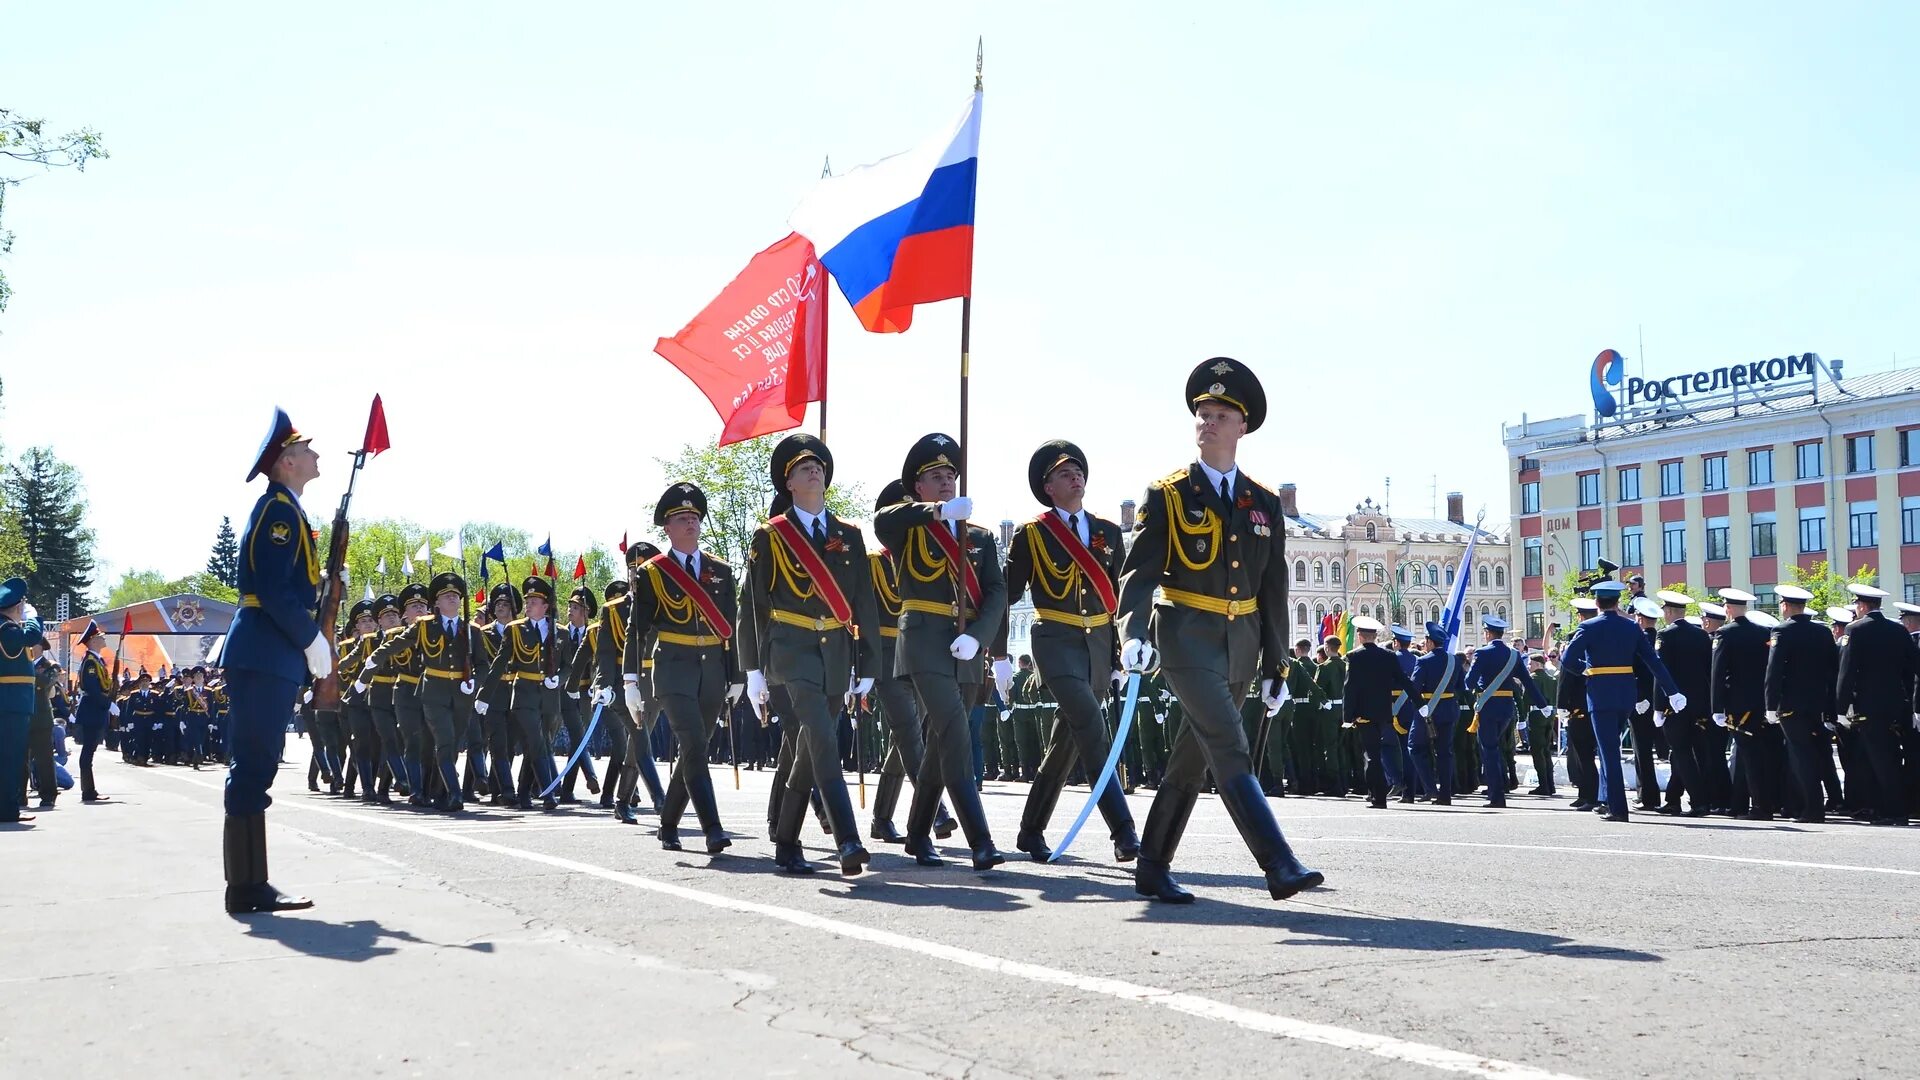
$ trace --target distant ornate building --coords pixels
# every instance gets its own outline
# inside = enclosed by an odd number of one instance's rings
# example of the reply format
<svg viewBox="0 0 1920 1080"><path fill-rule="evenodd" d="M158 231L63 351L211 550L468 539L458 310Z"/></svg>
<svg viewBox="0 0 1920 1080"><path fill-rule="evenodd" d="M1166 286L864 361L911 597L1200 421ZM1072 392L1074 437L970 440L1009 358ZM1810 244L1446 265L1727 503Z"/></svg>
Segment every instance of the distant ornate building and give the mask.
<svg viewBox="0 0 1920 1080"><path fill-rule="evenodd" d="M1289 522L1287 529L1292 638L1313 637L1324 614L1347 610L1417 630L1427 621L1438 617L1460 568L1474 526L1464 521L1461 493L1448 493L1446 519L1391 517L1368 497L1345 515L1300 513L1295 484L1280 488L1283 511ZM1489 528L1482 525L1474 555L1464 621L1471 632L1488 614L1511 620L1510 549L1505 527Z"/></svg>

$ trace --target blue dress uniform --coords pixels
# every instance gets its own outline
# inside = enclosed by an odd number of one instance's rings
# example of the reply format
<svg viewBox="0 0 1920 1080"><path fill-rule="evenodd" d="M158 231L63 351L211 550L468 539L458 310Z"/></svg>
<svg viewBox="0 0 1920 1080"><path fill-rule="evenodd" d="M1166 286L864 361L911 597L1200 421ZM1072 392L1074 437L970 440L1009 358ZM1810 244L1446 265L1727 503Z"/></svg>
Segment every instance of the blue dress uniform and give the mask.
<svg viewBox="0 0 1920 1080"><path fill-rule="evenodd" d="M103 740L110 717L117 716L119 709L114 700L112 680L105 662L97 653L89 651L81 662L80 695L75 712L79 730L77 734L82 744L80 763L83 802L96 802L102 799L95 785L92 769L95 750ZM87 646L105 636L96 623L89 622L80 642Z"/></svg>
<svg viewBox="0 0 1920 1080"><path fill-rule="evenodd" d="M0 584L0 823L22 822L18 796L21 781L26 772L28 733L35 707L35 682L32 649L43 646L45 632L38 618L26 612L26 581L13 577Z"/></svg>
<svg viewBox="0 0 1920 1080"><path fill-rule="evenodd" d="M1409 722L1415 717L1412 703L1403 703L1406 692L1397 690L1393 694L1393 705L1398 708L1383 734L1391 745L1385 748L1382 763L1389 789L1399 788L1402 802L1413 802L1413 766L1407 740L1410 733ZM1389 631L1401 647L1393 652L1397 664L1410 686L1416 667L1416 658L1409 648L1413 638L1412 631L1394 624Z"/></svg>
<svg viewBox="0 0 1920 1080"><path fill-rule="evenodd" d="M1686 701L1649 640L1634 621L1612 608L1603 608L1598 616L1582 622L1563 653L1563 666L1574 670L1584 665L1587 705L1599 750L1600 771L1598 796L1603 806L1594 808L1609 820L1627 821L1628 809L1620 751L1622 729L1638 700L1634 661L1643 662L1670 699L1679 696L1675 709L1684 709ZM1625 585L1609 581L1595 585L1593 591L1597 597L1618 597Z"/></svg>
<svg viewBox="0 0 1920 1080"><path fill-rule="evenodd" d="M1411 728L1409 743L1416 773L1435 805L1451 805L1454 770L1453 732L1458 720L1459 696L1465 693L1465 669L1454 659L1450 664L1445 630L1438 623L1428 622L1425 629L1433 648L1416 660L1413 682L1419 706L1403 710L1403 718Z"/></svg>
<svg viewBox="0 0 1920 1080"><path fill-rule="evenodd" d="M312 906L305 898L283 896L268 883L264 812L271 800L268 794L284 750L285 730L300 689L311 669L319 677L331 672L331 649L315 619L320 597L321 568L315 548L315 536L293 490L272 478L253 508L239 544L238 589L241 601L228 635L221 666L227 670L233 718L228 740L231 754L225 786L226 908L234 915ZM305 441L282 410L276 409L272 428L247 479L269 473L284 452Z"/></svg>
<svg viewBox="0 0 1920 1080"><path fill-rule="evenodd" d="M1500 743L1514 717L1514 694L1523 689L1534 706L1544 708L1548 704L1529 674L1524 657L1498 637L1476 651L1465 680L1467 688L1485 700L1475 711L1478 725L1477 737L1482 757L1482 774L1489 806L1504 807L1506 795L1504 757ZM1488 631L1503 633L1509 626L1504 620L1489 616L1482 623Z"/></svg>

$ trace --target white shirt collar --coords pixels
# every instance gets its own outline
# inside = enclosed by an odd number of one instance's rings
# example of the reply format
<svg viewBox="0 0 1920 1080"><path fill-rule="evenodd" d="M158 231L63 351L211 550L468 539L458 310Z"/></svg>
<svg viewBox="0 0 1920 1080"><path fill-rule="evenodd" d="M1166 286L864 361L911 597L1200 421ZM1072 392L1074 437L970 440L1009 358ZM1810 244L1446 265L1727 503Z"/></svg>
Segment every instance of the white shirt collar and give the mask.
<svg viewBox="0 0 1920 1080"><path fill-rule="evenodd" d="M700 571L700 553L697 549L693 553L685 555L677 550L669 548L669 557L687 567L688 571L697 579Z"/></svg>
<svg viewBox="0 0 1920 1080"><path fill-rule="evenodd" d="M1084 544L1090 540L1088 516L1085 511L1070 512L1055 506L1054 511L1065 524L1073 525L1073 518L1078 517L1077 531L1078 537Z"/></svg>
<svg viewBox="0 0 1920 1080"><path fill-rule="evenodd" d="M1213 491L1218 492L1223 478L1228 482L1228 491L1233 491L1237 485L1237 464L1223 473L1214 469L1202 460L1197 463L1208 478Z"/></svg>
<svg viewBox="0 0 1920 1080"><path fill-rule="evenodd" d="M820 514L812 514L794 504L790 509L803 532L811 538L816 520L820 522L824 530L826 513L824 509Z"/></svg>

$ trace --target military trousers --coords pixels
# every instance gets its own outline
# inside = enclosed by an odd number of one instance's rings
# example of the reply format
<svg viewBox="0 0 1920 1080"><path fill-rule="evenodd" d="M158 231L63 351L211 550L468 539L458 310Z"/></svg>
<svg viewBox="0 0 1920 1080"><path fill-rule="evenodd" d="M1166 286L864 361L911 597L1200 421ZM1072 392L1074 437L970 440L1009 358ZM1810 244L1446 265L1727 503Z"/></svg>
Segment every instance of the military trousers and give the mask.
<svg viewBox="0 0 1920 1080"><path fill-rule="evenodd" d="M394 730L398 741L399 772L415 799L423 801L430 782L425 765L428 758L429 737L423 712L414 686L402 683L396 686L393 701ZM397 751L390 751L391 758Z"/></svg>
<svg viewBox="0 0 1920 1080"><path fill-rule="evenodd" d="M1911 709L1904 706L1896 717L1879 714L1862 716L1854 725L1872 782L1870 805L1877 820L1909 820L1904 773L1900 756L1901 740L1895 727L1908 727L1912 714Z"/></svg>
<svg viewBox="0 0 1920 1080"><path fill-rule="evenodd" d="M345 730L341 712L334 710L314 710L311 735L315 751L320 756L322 767L334 785L344 782L343 770L345 754Z"/></svg>
<svg viewBox="0 0 1920 1080"><path fill-rule="evenodd" d="M953 673L942 671L915 672L911 678L925 724L926 745L905 829L909 844L929 838L943 790L950 799L969 846L976 852L994 846L974 777L970 722L971 696L980 692L977 684L962 685Z"/></svg>
<svg viewBox="0 0 1920 1080"><path fill-rule="evenodd" d="M32 785L43 802L50 803L55 800L58 790L53 741L53 720L51 715L36 711L28 729L27 757Z"/></svg>
<svg viewBox="0 0 1920 1080"><path fill-rule="evenodd" d="M1633 751L1640 801L1649 809L1657 809L1661 804L1661 792L1656 769L1656 746L1660 739L1659 730L1652 722L1652 709L1650 704L1647 713L1630 712L1629 716L1633 742Z"/></svg>
<svg viewBox="0 0 1920 1080"><path fill-rule="evenodd" d="M1506 759L1512 745L1511 726L1511 705L1505 710L1490 705L1477 716L1479 726L1476 735L1478 741L1481 761L1481 781L1485 785L1487 798L1495 805L1504 805L1507 790Z"/></svg>
<svg viewBox="0 0 1920 1080"><path fill-rule="evenodd" d="M1555 792L1555 777L1553 755L1556 744L1555 719L1549 711L1536 709L1531 713L1526 726L1529 753L1536 776L1536 785L1549 795Z"/></svg>
<svg viewBox="0 0 1920 1080"><path fill-rule="evenodd" d="M364 795L371 795L375 787L375 777L381 758L380 740L372 708L366 704L344 703L343 708L353 755L353 761Z"/></svg>
<svg viewBox="0 0 1920 1080"><path fill-rule="evenodd" d="M1454 789L1455 773L1455 719L1431 720L1419 716L1417 708L1409 707L1414 713L1409 719L1411 730L1409 741L1415 770L1428 794L1436 800L1450 800Z"/></svg>
<svg viewBox="0 0 1920 1080"><path fill-rule="evenodd" d="M1824 816L1822 755L1831 758L1822 735L1821 716L1817 714L1782 715L1780 727L1783 735L1790 778L1790 807L1798 817L1819 819ZM1696 794L1696 806L1701 805Z"/></svg>
<svg viewBox="0 0 1920 1080"><path fill-rule="evenodd" d="M1090 784L1096 782L1112 748L1100 700L1087 680L1060 676L1047 681L1059 704L1046 751L1027 797L1021 823L1021 833L1044 831L1076 759L1082 763ZM1098 795L1099 808L1115 841L1134 836L1134 824L1117 776L1110 774Z"/></svg>
<svg viewBox="0 0 1920 1080"><path fill-rule="evenodd" d="M878 771L886 782L879 787L872 808L874 821L890 821L894 815L900 788L899 778L920 776L924 755L923 724L911 680L903 677L883 677L875 681L874 695L879 701L881 718L889 733L890 747Z"/></svg>
<svg viewBox="0 0 1920 1080"><path fill-rule="evenodd" d="M19 820L21 796L24 791L28 759L28 735L32 720L31 712L0 711L0 822L15 822Z"/></svg>
<svg viewBox="0 0 1920 1080"><path fill-rule="evenodd" d="M669 693L663 699L667 720L678 745L678 752L659 812L662 830L676 830L686 807L691 804L704 831L716 831L721 828L709 767L707 750L724 699L725 687L715 680L715 685L710 688L703 683L700 695Z"/></svg>
<svg viewBox="0 0 1920 1080"><path fill-rule="evenodd" d="M381 747L381 761L396 782L404 782L406 775L404 755L405 747L404 739L399 727L397 714L390 696L383 702L377 698L372 706L372 716ZM379 695L381 690L376 687L372 693Z"/></svg>
<svg viewBox="0 0 1920 1080"><path fill-rule="evenodd" d="M777 835L776 842L799 843L798 825L805 817L804 807L817 789L837 844L859 843L859 831L843 773L839 745L837 698L831 700L819 686L802 683L786 683L785 688L790 708L786 718L793 742L792 762L786 778L782 800L791 808L779 819L793 822L795 835Z"/></svg>
<svg viewBox="0 0 1920 1080"><path fill-rule="evenodd" d="M238 669L228 672L228 691L232 706L229 738L230 758L223 794L224 809L227 816L245 816L263 813L272 802L268 793L284 752L286 720L292 713L300 685L257 670Z"/></svg>
<svg viewBox="0 0 1920 1080"><path fill-rule="evenodd" d="M1597 709L1590 712L1594 738L1599 758L1599 768L1597 798L1607 809L1610 814L1625 816L1628 812L1628 803L1624 780L1624 769L1621 752L1622 729L1627 726L1630 710Z"/></svg>
<svg viewBox="0 0 1920 1080"><path fill-rule="evenodd" d="M1184 720L1169 752L1166 773L1143 828L1142 860L1169 863L1184 831L1193 803L1209 772L1222 793L1251 784L1252 763L1240 710L1247 696L1248 682L1232 682L1217 672L1201 668L1162 668L1162 675L1180 703ZM1284 841L1267 799L1259 798L1238 801L1234 824L1257 863L1265 868L1281 857Z"/></svg>

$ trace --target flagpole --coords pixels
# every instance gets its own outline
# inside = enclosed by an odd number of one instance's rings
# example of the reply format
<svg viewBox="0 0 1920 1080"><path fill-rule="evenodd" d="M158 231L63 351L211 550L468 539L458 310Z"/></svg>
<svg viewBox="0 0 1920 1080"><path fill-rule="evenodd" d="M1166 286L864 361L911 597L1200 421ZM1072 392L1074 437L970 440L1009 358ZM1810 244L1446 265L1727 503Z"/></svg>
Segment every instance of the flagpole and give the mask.
<svg viewBox="0 0 1920 1080"><path fill-rule="evenodd" d="M960 344L959 429L959 439L963 455L957 493L964 498L968 491L968 478L971 471L969 429L971 280L963 297ZM964 568L956 564L954 571L956 625L959 633L965 634L967 596L964 584ZM982 93L984 44L982 35L977 41L974 93ZM960 525L961 558L965 558L966 534L967 523L963 521Z"/></svg>
<svg viewBox="0 0 1920 1080"><path fill-rule="evenodd" d="M819 438L823 444L827 441L827 412L828 406L827 375L823 374L821 385L821 393L819 417ZM829 287L824 279L820 281L820 289L823 300L821 307L821 318L828 318L829 305L823 301L830 300ZM830 165L830 155L823 157L822 179L829 178L831 174ZM820 362L825 363L824 355Z"/></svg>

